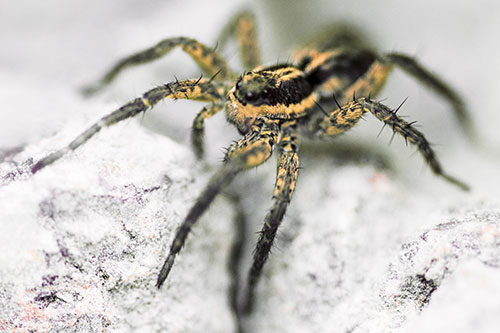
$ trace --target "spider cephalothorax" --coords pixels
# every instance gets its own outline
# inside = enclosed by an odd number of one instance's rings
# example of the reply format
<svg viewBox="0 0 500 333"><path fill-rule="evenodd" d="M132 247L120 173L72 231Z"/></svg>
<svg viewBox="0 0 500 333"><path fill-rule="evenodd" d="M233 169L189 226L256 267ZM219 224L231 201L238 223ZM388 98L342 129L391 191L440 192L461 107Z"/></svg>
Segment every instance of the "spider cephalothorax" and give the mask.
<svg viewBox="0 0 500 333"><path fill-rule="evenodd" d="M453 184L467 190L465 184L445 173L424 135L390 108L372 99L381 89L394 66L399 67L435 91L451 104L462 127L471 134L470 120L458 95L442 81L409 56L397 53L380 54L365 46L358 34L342 26L329 31L327 35L319 36L295 54L291 63L269 66L259 66L260 59L253 16L245 11L233 19L224 30L219 40L221 47L233 34L239 42L243 65L248 71L240 76L231 70L225 60L216 51L193 39L181 37L165 39L154 46L120 61L88 92L95 92L111 82L124 68L154 60L178 46L191 56L210 77L171 82L152 89L106 116L77 137L66 147L54 152L36 163L31 170L35 173L81 145L102 129L147 110L163 99L185 99L208 102L193 120L192 143L198 158L203 156L204 121L225 108L227 120L236 126L243 137L232 143L225 154L224 163L209 181L177 231L157 280L158 288L164 283L192 227L218 194L242 171L263 164L276 149L278 156L276 180L271 207L259 236L249 274L245 309L251 309L255 286L258 281L278 229L294 191L299 168L298 137L299 132L314 138L332 138L352 128L365 113L370 113L417 148L434 173Z"/></svg>
<svg viewBox="0 0 500 333"><path fill-rule="evenodd" d="M226 106L226 116L229 121L235 124L242 134L248 132L249 127L256 119L263 118L286 120L295 119L303 116L314 107L317 95L314 91L314 86L309 83L304 73L300 70L290 65L282 65L263 68L256 68L253 72L248 72L239 79L236 84L228 93L228 100Z"/></svg>

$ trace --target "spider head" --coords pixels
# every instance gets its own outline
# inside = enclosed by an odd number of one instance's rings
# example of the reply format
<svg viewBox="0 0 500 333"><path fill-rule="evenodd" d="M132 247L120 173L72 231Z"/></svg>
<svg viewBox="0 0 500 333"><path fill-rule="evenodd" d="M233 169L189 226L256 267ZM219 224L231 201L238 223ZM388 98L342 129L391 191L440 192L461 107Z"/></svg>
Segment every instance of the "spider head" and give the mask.
<svg viewBox="0 0 500 333"><path fill-rule="evenodd" d="M229 121L236 125L241 134L247 133L256 118L290 119L290 108L294 105L299 104L312 93L312 88L306 80L302 71L290 65L278 65L273 67L258 68L246 73L239 78L235 85L228 93L228 101L226 105L226 116Z"/></svg>
<svg viewBox="0 0 500 333"><path fill-rule="evenodd" d="M272 75L272 73L265 71L261 71L259 72L248 72L239 79L235 85L234 94L237 100L244 106L248 105L259 106L269 104L271 95L276 92L277 84L276 77Z"/></svg>

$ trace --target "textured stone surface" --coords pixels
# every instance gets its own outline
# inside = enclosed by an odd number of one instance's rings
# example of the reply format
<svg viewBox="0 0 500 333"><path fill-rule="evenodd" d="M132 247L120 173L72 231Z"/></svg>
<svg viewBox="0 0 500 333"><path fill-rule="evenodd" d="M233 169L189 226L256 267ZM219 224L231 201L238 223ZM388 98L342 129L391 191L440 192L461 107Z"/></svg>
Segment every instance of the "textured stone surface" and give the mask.
<svg viewBox="0 0 500 333"><path fill-rule="evenodd" d="M200 223L176 263L165 289L158 291L154 286L158 269L176 226L183 217L210 172L201 170L187 149L144 129L134 120L105 131L76 152L33 176L16 175L0 188L1 251L4 255L1 260L0 323L4 329L87 331L200 331L234 332L235 320L228 303L229 274L226 268L233 231L231 207L221 198ZM256 313L242 322L248 332L350 331L355 332L413 332L431 330L466 332L473 327L489 333L498 322L499 304L495 296L500 287L500 207L461 192L428 175L422 179L425 184L435 184L440 191L434 193L424 186L412 192L387 169L346 159L305 154L297 193L288 213L258 290ZM268 162L256 172L242 177L234 186L248 189L243 202L252 225L249 229L246 254L250 253L266 209L274 167ZM68 139L57 135L21 152L17 157ZM0 170L12 168L14 159L7 157ZM445 199L440 198L435 193L448 193ZM450 320L459 312L461 321ZM163 149L169 154L154 154Z"/></svg>
<svg viewBox="0 0 500 333"><path fill-rule="evenodd" d="M179 257L167 284L160 290L154 287L161 262L167 251L173 232L204 183L207 173L194 163L192 155L187 149L142 128L136 120L103 132L76 152L33 176L19 175L0 188L0 252L0 329L8 331L63 331L86 332L109 331L113 332L144 331L194 332L204 330L226 332L234 330L233 316L228 307L227 291L229 283L226 265L232 231L230 209L221 198L216 208L217 214L208 214L208 219L216 217L216 223L202 223L194 232L199 235L193 243L189 242ZM60 144L60 135L39 144ZM12 163L4 163L1 169L12 167Z"/></svg>
<svg viewBox="0 0 500 333"><path fill-rule="evenodd" d="M495 296L500 284L498 277L500 270L500 204L488 204L470 195L458 192L444 199L420 189L413 191L397 183L383 170L378 170L370 166L336 166L334 174L328 174L325 159L302 171L297 193L281 232L275 253L270 259L263 283L259 286L258 311L245 322L256 332L326 332L412 332L423 331L466 332L476 326L479 331L489 332L499 325L500 308ZM438 179L421 179L430 186L442 187ZM449 320L460 312L460 321L444 323L442 318ZM441 193L448 193L444 186Z"/></svg>

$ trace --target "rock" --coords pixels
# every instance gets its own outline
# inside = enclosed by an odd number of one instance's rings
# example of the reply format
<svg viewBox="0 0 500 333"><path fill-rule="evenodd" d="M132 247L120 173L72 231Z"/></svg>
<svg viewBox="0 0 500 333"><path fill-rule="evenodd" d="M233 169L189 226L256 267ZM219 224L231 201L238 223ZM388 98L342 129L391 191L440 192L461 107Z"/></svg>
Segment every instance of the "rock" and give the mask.
<svg viewBox="0 0 500 333"><path fill-rule="evenodd" d="M232 332L236 324L228 302L229 275L226 268L232 236L231 209L224 199L219 199L213 211L200 221L177 260L166 284L159 291L155 286L157 275L170 245L175 230L206 181L208 173L197 164L188 149L145 129L137 121L132 120L103 131L78 150L33 175L26 173L32 160L23 158L28 155L38 158L73 138L82 128L64 128L63 133L26 148L23 152L3 163L0 170L13 169L15 160L26 161L15 173L9 173L0 190L0 250L3 254L0 260L0 330L12 331L119 332L148 332L157 331L180 332Z"/></svg>
<svg viewBox="0 0 500 333"><path fill-rule="evenodd" d="M244 321L251 332L493 332L500 324L500 307L496 296L500 286L500 206L460 193L439 198L433 190L426 193L425 188L406 186L398 181L398 177L386 170L357 164L339 165L339 160L321 158L316 162L308 161L308 166L301 173L296 195L284 222L274 255L270 257L263 280L259 287L257 311ZM421 179L425 184L440 181L429 176Z"/></svg>
<svg viewBox="0 0 500 333"><path fill-rule="evenodd" d="M176 228L212 172L195 160L187 148L143 128L134 119L104 130L80 148L32 176L28 171L33 162L52 149L62 146L88 125L71 123L55 136L5 155L0 167L4 179L0 191L1 250L0 323L3 330L146 332L154 331L235 332L238 323L230 302L231 273L227 266L235 230L233 207L222 196L198 224L177 260L166 284L160 291L155 288L156 277ZM500 287L500 205L459 191L429 174L420 178L420 186L400 178L385 157L364 152L365 162L337 147L336 155L326 155L317 150L311 153L304 147L301 172L295 197L290 206L258 288L255 313L240 322L245 332L407 332L430 331L457 332L492 332L498 321L499 304L495 296ZM270 201L275 167L272 159L268 163L238 178L233 185L242 195L242 203L250 224L247 234L245 256L250 255ZM249 266L248 260L240 267L246 271Z"/></svg>

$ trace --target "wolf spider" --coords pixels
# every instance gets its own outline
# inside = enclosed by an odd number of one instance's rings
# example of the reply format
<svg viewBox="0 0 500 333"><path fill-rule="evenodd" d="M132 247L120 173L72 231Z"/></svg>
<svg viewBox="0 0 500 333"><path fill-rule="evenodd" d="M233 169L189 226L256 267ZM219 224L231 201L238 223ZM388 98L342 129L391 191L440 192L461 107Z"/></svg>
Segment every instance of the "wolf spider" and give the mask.
<svg viewBox="0 0 500 333"><path fill-rule="evenodd" d="M233 19L222 32L218 45L222 46L232 37L238 41L242 64L247 70L242 76L235 73L217 51L191 38L179 37L166 39L151 47L123 59L114 65L96 85L85 90L89 95L106 86L128 67L150 62L163 56L178 47L191 56L208 77L170 82L152 89L104 117L81 134L65 147L38 161L32 168L33 174L82 145L103 128L146 111L163 99L185 99L208 102L195 117L192 129L192 145L198 158L203 157L204 121L224 109L227 121L235 126L243 138L232 143L225 154L224 163L211 178L178 229L155 285L161 287L168 275L193 226L219 193L242 171L258 166L270 158L276 144L278 157L276 179L271 205L258 239L249 273L245 308L248 312L252 307L254 291L282 220L293 194L299 170L298 132L313 138L332 138L352 128L365 113L370 113L418 149L434 174L464 190L468 189L467 185L444 172L433 150L421 132L397 115L397 111L373 99L381 89L392 69L397 66L433 90L451 104L459 123L467 133L471 135L471 122L460 98L452 89L413 58L399 53L378 53L366 46L359 34L345 27L339 26L316 38L293 55L292 62L266 66L261 66L254 16L248 12L242 12Z"/></svg>

